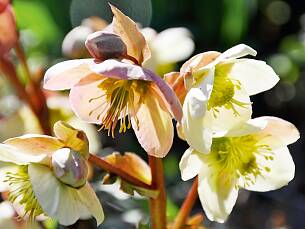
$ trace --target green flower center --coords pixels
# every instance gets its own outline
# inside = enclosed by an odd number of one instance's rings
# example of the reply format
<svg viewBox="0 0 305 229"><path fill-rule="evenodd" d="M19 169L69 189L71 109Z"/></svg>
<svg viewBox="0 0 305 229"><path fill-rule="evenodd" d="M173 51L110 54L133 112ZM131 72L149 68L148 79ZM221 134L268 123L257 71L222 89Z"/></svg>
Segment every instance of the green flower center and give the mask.
<svg viewBox="0 0 305 229"><path fill-rule="evenodd" d="M231 179L243 178L245 187L254 183L257 176L261 175L263 170L269 173L270 169L269 167L263 167L257 163L256 156L263 156L265 160L273 160L273 153L271 152L271 148L267 145L259 143L259 139L253 135L248 135L240 137L227 137L217 138L213 139L211 150L211 154L207 155L210 166L213 166L216 170L218 175L219 175L226 180L221 182L225 185L229 185Z"/></svg>
<svg viewBox="0 0 305 229"><path fill-rule="evenodd" d="M120 80L109 78L101 82L98 87L105 93L101 96L94 98L90 98L89 103L95 100L104 97L106 98L106 103L109 105L105 112L104 110L98 115L97 119L101 119L101 129L108 130L108 136L111 132L113 138L116 125L120 120L120 127L119 131L120 133L124 132L131 127L131 117L133 116L138 123L136 115L135 117L136 108L141 102L148 86L151 82L140 80ZM106 104L101 104L101 105L90 111L88 115L92 115L97 109L99 109Z"/></svg>
<svg viewBox="0 0 305 229"><path fill-rule="evenodd" d="M9 194L9 201L14 202L18 202L19 204L24 206L24 215L20 216L21 220L23 217L28 216L30 220L34 220L35 217L40 215L44 213L33 191L32 186L28 173L28 166L20 166L18 172L14 173L9 172L6 174L6 178L5 182L7 182L11 188L11 190Z"/></svg>
<svg viewBox="0 0 305 229"><path fill-rule="evenodd" d="M215 118L219 112L219 109L222 107L233 110L235 116L239 115L238 111L236 110L236 106L243 107L241 108L246 108L246 106L250 104L249 103L245 103L234 99L234 97L236 90L241 90L241 85L239 81L237 80L230 79L228 76L228 71L229 73L231 66L232 68L232 64L220 64L215 67L215 74L212 92L208 102L208 110L212 110Z"/></svg>

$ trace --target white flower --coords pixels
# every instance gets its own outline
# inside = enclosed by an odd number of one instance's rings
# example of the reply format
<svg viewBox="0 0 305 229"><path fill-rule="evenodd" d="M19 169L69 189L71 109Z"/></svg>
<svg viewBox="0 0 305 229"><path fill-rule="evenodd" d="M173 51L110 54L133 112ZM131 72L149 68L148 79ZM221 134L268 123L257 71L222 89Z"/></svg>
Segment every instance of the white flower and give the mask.
<svg viewBox="0 0 305 229"><path fill-rule="evenodd" d="M96 219L98 225L104 220L103 210L97 197L87 180L88 169L87 165L88 151L88 141L84 132L77 130L62 122L57 122L54 127L56 138L42 135L26 135L19 137L9 139L0 145L0 165L2 182L6 182L9 187L9 200L24 207L24 215L33 218L43 214L56 219L61 225L70 225L76 222L80 218L87 218L92 214Z"/></svg>
<svg viewBox="0 0 305 229"><path fill-rule="evenodd" d="M249 96L265 91L271 88L278 82L279 78L270 66L262 61L244 58L239 58L248 55L256 55L256 51L245 45L241 44L232 48L221 54L217 52L208 52L196 55L185 63L181 70L181 74L185 75L185 83L189 90L185 98L183 109L184 116L182 122L183 129L185 138L191 146L199 151L207 153L210 149L212 136L217 133L225 131L250 119L252 112L251 102Z"/></svg>
<svg viewBox="0 0 305 229"><path fill-rule="evenodd" d="M193 39L192 41L192 36L191 32L187 29L182 27L174 28L170 28L158 33L153 29L148 27L142 29L141 32L144 36L149 45L152 53L151 58L144 63L145 67L155 71L163 65L173 64L186 59L193 53L195 46Z"/></svg>
<svg viewBox="0 0 305 229"><path fill-rule="evenodd" d="M202 206L208 218L213 221L224 222L232 210L237 198L239 188L261 192L274 190L282 187L286 185L293 179L295 171L295 165L287 147L290 144L296 141L299 137L299 133L293 124L279 118L271 117L260 117L249 121L228 131L222 136L217 137L212 140L211 150L209 154L205 154L190 147L184 154L180 162L181 175L183 180L188 180L198 175L198 192Z"/></svg>

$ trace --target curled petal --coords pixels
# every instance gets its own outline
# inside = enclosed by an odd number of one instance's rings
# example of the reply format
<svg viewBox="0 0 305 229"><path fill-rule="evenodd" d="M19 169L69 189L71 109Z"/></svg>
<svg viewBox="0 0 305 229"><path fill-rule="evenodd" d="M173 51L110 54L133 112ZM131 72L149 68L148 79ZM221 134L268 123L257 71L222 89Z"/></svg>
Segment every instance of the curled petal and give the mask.
<svg viewBox="0 0 305 229"><path fill-rule="evenodd" d="M203 163L200 158L200 156L194 149L190 148L186 150L182 157L180 161L179 166L181 173L181 179L185 181L195 177L196 176L197 176L202 166L202 162Z"/></svg>
<svg viewBox="0 0 305 229"><path fill-rule="evenodd" d="M256 56L257 52L255 50L248 46L244 44L239 44L227 50L218 57L215 61L217 63L218 63L227 59L236 59L247 55Z"/></svg>
<svg viewBox="0 0 305 229"><path fill-rule="evenodd" d="M148 154L157 157L162 157L166 156L170 149L172 145L174 133L172 119L165 106L162 100L157 93L150 89L146 94L142 104L140 106L136 113L136 117L132 117L132 125L138 140L141 145L145 150Z"/></svg>
<svg viewBox="0 0 305 229"><path fill-rule="evenodd" d="M61 224L66 226L74 224L79 218L87 217L93 213L99 224L103 219L103 213L101 208L98 208L98 213L96 206L99 203L92 203L92 199L93 192L90 193L85 190L86 194L91 195L85 197L83 191L79 195L79 190L70 187L62 183L54 176L52 171L46 166L34 164L29 164L28 171L30 179L35 196L43 210L47 215L57 220ZM85 200L90 202L90 209L88 203L84 203ZM98 198L94 197L95 201Z"/></svg>
<svg viewBox="0 0 305 229"><path fill-rule="evenodd" d="M93 59L81 59L77 60L71 60L62 62L55 65L48 69L44 77L44 88L50 90L62 90L69 89L79 82L81 79L87 76L93 75L97 75L97 77L101 77L96 74L90 69L90 66L94 65Z"/></svg>
<svg viewBox="0 0 305 229"><path fill-rule="evenodd" d="M262 156L258 155L256 158L256 162L262 169L261 174L256 177L254 183L246 186L244 188L251 191L258 191L262 192L275 190L287 185L294 177L295 171L295 166L292 158L287 147L284 147L273 150L274 155L272 160L267 160ZM241 179L240 184L243 188L243 183Z"/></svg>
<svg viewBox="0 0 305 229"><path fill-rule="evenodd" d="M188 29L180 27L182 28L173 28L167 29L158 34L152 43L152 48L154 49L158 59L162 63L174 63L185 59L189 57L193 53L195 45L193 41L191 32Z"/></svg>
<svg viewBox="0 0 305 229"><path fill-rule="evenodd" d="M228 72L230 78L234 79L239 81L249 95L253 95L270 89L276 85L279 80L279 78L272 68L263 61L261 61L250 59L241 59L232 61L233 64L231 68L229 74Z"/></svg>
<svg viewBox="0 0 305 229"><path fill-rule="evenodd" d="M127 47L127 53L131 56L138 60L139 64L141 64L150 58L151 54L147 43L143 35L139 30L135 22L125 15L119 10L115 7L110 4L112 12L113 12L114 16L112 24L113 24L113 31L120 36L126 45Z"/></svg>

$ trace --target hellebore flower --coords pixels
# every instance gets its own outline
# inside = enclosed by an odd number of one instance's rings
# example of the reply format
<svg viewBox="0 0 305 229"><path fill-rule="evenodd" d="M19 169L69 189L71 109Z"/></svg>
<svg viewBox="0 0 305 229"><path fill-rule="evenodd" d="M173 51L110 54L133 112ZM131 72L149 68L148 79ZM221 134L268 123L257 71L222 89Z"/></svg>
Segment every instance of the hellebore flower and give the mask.
<svg viewBox="0 0 305 229"><path fill-rule="evenodd" d="M294 143L299 137L299 132L293 124L279 118L271 117L261 117L250 120L243 125L234 128L227 131L225 135L213 138L211 149L208 155L190 147L184 154L179 164L183 180L188 180L198 175L198 192L202 206L208 218L213 221L224 222L232 210L237 198L239 187L247 190L263 192L278 189L286 185L293 179L295 171L295 166L287 145Z"/></svg>
<svg viewBox="0 0 305 229"><path fill-rule="evenodd" d="M79 218L83 218L92 215L96 218L97 224L101 223L104 217L102 208L98 199L90 185L87 181L88 167L87 162L88 154L88 142L84 132L77 130L62 122L57 122L54 127L56 138L42 135L22 135L24 136L9 139L0 145L0 161L1 173L5 171L4 181L9 185L9 200L24 207L24 216L32 218L45 214L57 220L61 225L70 225L76 222Z"/></svg>
<svg viewBox="0 0 305 229"><path fill-rule="evenodd" d="M201 152L209 152L212 141L212 136L218 132L225 131L250 119L252 112L252 108L249 96L265 91L271 88L278 82L279 78L271 67L262 61L244 58L239 58L248 55L256 55L256 51L246 45L240 44L222 53L214 52L208 52L196 55L183 65L181 71L181 75L183 75L188 92L185 97L183 105L183 114L182 125L185 139L192 147Z"/></svg>
<svg viewBox="0 0 305 229"><path fill-rule="evenodd" d="M9 1L4 0L0 0L0 57L7 53L10 49L14 47L17 41L18 37L16 29L16 25L15 16L12 7L9 3Z"/></svg>
<svg viewBox="0 0 305 229"><path fill-rule="evenodd" d="M112 7L114 17L112 26L114 33L106 31L102 31L91 34L86 41L86 45L90 53L95 59L70 60L57 64L49 69L46 73L44 81L44 88L51 90L60 90L71 89L70 94L70 101L72 108L78 117L88 122L93 123L100 124L102 129L106 130L114 137L115 126L120 123L120 132L124 132L132 126L139 141L148 154L158 157L164 157L168 152L172 144L173 138L173 134L172 116L180 121L182 117L182 111L180 103L175 94L166 82L149 70L141 67L142 63L146 61L150 56L150 52L146 42L143 36L139 31L135 23L116 8Z"/></svg>
<svg viewBox="0 0 305 229"><path fill-rule="evenodd" d="M158 33L153 29L148 27L141 29L141 32L144 36L150 47L152 54L150 59L145 62L144 67L156 71L162 76L165 69L167 73L175 67L173 64L186 59L193 53L195 47L191 32L186 28L181 27L175 28L170 28Z"/></svg>

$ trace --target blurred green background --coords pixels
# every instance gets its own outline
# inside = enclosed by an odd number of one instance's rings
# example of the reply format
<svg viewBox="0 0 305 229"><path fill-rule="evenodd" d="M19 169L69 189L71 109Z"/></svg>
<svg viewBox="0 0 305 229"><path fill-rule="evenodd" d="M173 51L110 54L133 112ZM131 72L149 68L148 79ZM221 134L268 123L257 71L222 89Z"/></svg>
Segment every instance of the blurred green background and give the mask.
<svg viewBox="0 0 305 229"><path fill-rule="evenodd" d="M289 1L275 0L137 0L26 0L14 0L13 3L22 40L32 69L38 66L48 67L62 58L61 45L64 36L74 27L79 25L82 19L91 16L99 16L110 22L111 16L107 1L111 2L136 21L140 23L145 27L149 26L159 31L172 27L186 27L192 32L196 47L194 54L211 50L223 51L230 47L239 43L248 44L258 51L258 59L264 60L274 68L281 80L271 91L252 97L254 116L271 115L283 118L295 124L302 134L305 131L305 0L293 0ZM204 224L208 228L305 228L305 153L305 143L301 134L301 139L290 147L292 155L296 164L296 177L288 186L277 191L266 193L249 193L242 190L238 201L228 222L222 225L205 220ZM142 218L144 229L147 218L143 213L147 212L147 204L145 200L128 199L121 197L117 199L103 189L98 192L105 209L106 220L100 228L136 228L130 222L134 219ZM165 160L165 167L168 195L168 212L169 218L173 219L191 183L181 181L178 167L178 163L182 154L187 147L185 143L176 138L172 150ZM100 133L104 148L100 154L104 155L115 149L121 151L135 151L145 159L146 155L138 144L132 132L131 130L125 135L110 139L106 134ZM70 228L94 228L94 222L79 222ZM193 212L202 212L199 200ZM100 187L100 177L96 177L95 188ZM175 68L179 69L179 63Z"/></svg>

